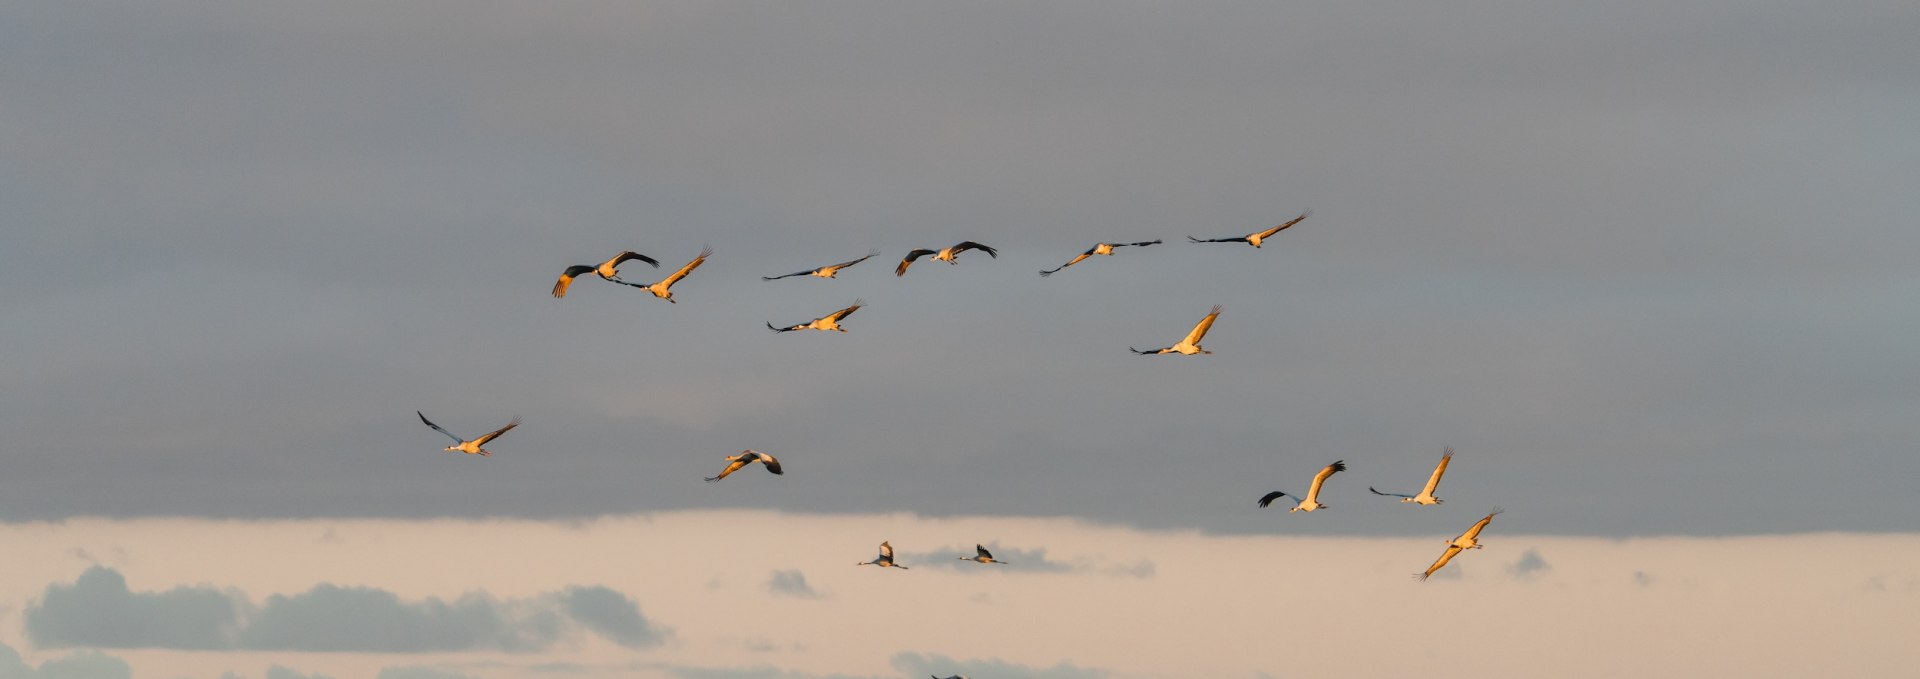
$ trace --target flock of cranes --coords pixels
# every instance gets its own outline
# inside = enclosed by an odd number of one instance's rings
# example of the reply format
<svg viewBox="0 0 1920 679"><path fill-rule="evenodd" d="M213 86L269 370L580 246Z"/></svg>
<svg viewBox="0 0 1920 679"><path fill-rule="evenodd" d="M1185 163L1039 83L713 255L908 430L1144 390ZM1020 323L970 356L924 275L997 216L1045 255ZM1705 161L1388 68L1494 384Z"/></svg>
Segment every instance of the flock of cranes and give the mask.
<svg viewBox="0 0 1920 679"><path fill-rule="evenodd" d="M709 247L679 269L654 284L629 283L620 276L619 267L636 259L658 269L658 260L631 250L622 252L598 264L567 266L551 290L553 298L564 298L575 279L591 273L608 282L642 289L670 303L676 303L672 288L701 266L714 251ZM1329 508L1320 499L1329 478L1348 469L1343 459L1321 469L1313 478L1304 496L1275 490L1258 499L1257 506L1264 509L1283 497L1296 501L1287 511L1308 513ZM1217 304L1177 343L1157 349L1144 350L1128 347L1135 355L1211 355L1201 344L1223 310ZM956 265L959 254L975 249L997 259L998 249L970 240L939 249L916 249L909 251L894 269L895 277L904 276L911 265L923 257ZM1446 552L1415 578L1426 580L1464 550L1483 548L1478 536L1502 510L1497 508L1459 536L1447 542ZM492 455L483 446L516 427L521 420L517 417L503 427L471 440L454 435L417 412L422 422L456 442L443 450L485 456ZM1448 447L1421 491L1415 495L1382 492L1370 486L1372 494L1401 498L1401 502L1425 507L1444 503L1434 494L1454 455ZM776 334L804 330L848 332L841 323L866 304L857 298L852 305L803 323L778 327L769 321L766 326ZM756 462L775 475L783 475L781 462L772 455L753 449L724 457L729 464L717 475L704 480L715 483ZM1112 256L1118 248L1160 246L1162 239L1124 243L1098 243L1055 268L1038 272L1046 278L1095 256ZM1310 210L1276 227L1238 237L1204 239L1188 236L1191 243L1245 243L1259 249L1271 238L1309 217ZM802 271L761 278L768 281L801 276L835 279L838 273L881 254L876 249L859 258ZM906 570L910 567L897 563L890 542L882 541L876 558L856 564ZM959 556L959 560L1002 565L984 545L976 545L975 556ZM958 675L946 679L967 679Z"/></svg>

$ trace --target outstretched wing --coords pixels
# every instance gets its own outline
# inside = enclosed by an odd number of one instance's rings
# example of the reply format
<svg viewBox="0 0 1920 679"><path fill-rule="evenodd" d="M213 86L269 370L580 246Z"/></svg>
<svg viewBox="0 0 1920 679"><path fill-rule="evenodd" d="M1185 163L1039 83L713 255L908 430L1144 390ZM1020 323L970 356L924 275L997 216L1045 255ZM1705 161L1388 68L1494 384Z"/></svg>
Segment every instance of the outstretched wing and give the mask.
<svg viewBox="0 0 1920 679"><path fill-rule="evenodd" d="M770 322L767 322L767 327L771 330L777 333L788 332L798 330L806 326L804 325L797 325L789 327L778 327L772 326Z"/></svg>
<svg viewBox="0 0 1920 679"><path fill-rule="evenodd" d="M630 251L624 251L607 262L608 268L616 268L623 263L627 261L636 260L642 261L656 268L659 266L659 262L652 258L636 252Z"/></svg>
<svg viewBox="0 0 1920 679"><path fill-rule="evenodd" d="M1453 545L1449 545L1444 553L1423 573L1417 576L1420 580L1425 581L1435 572L1439 570L1443 567L1456 555L1461 551L1460 547Z"/></svg>
<svg viewBox="0 0 1920 679"><path fill-rule="evenodd" d="M977 554L979 557L983 557L987 559L993 559L993 555L982 545L977 544L976 547Z"/></svg>
<svg viewBox="0 0 1920 679"><path fill-rule="evenodd" d="M1450 447L1446 447L1442 459L1437 465L1423 489L1422 494L1431 496L1435 491L1450 462L1453 452Z"/></svg>
<svg viewBox="0 0 1920 679"><path fill-rule="evenodd" d="M768 471L776 475L783 475L783 471L780 463L775 457L765 453L753 451L759 461L766 467Z"/></svg>
<svg viewBox="0 0 1920 679"><path fill-rule="evenodd" d="M822 270L830 269L835 271L855 265L880 254L878 250L872 250L866 255L857 259L828 266L829 267L822 267Z"/></svg>
<svg viewBox="0 0 1920 679"><path fill-rule="evenodd" d="M451 438L457 443L464 443L464 440L425 418L423 414L416 410L416 414L420 417L421 421L431 428Z"/></svg>
<svg viewBox="0 0 1920 679"><path fill-rule="evenodd" d="M1207 316L1195 326L1183 342L1187 344L1198 345L1209 330L1222 310L1222 306L1215 304Z"/></svg>
<svg viewBox="0 0 1920 679"><path fill-rule="evenodd" d="M845 318L864 306L864 299L858 299L850 306L835 312L826 317L836 322Z"/></svg>
<svg viewBox="0 0 1920 679"><path fill-rule="evenodd" d="M713 252L711 247L704 247L699 256L662 281L663 287L669 287L686 276L692 271L700 266Z"/></svg>
<svg viewBox="0 0 1920 679"><path fill-rule="evenodd" d="M484 435L475 440L476 447L481 446L518 426L522 422L519 417L515 416L508 424L501 428Z"/></svg>
<svg viewBox="0 0 1920 679"><path fill-rule="evenodd" d="M1379 495L1406 498L1411 498L1415 496L1410 495L1391 493L1387 493L1379 491L1369 485L1369 490L1375 494Z"/></svg>
<svg viewBox="0 0 1920 679"><path fill-rule="evenodd" d="M803 271L777 276L767 277L763 277L763 280L769 280L767 281L782 279L788 277L807 275L813 273L813 269L808 271Z"/></svg>
<svg viewBox="0 0 1920 679"><path fill-rule="evenodd" d="M1258 506L1263 508L1267 507L1275 500L1279 498L1289 496L1285 493L1280 491L1273 491L1262 497L1258 502Z"/></svg>
<svg viewBox="0 0 1920 679"><path fill-rule="evenodd" d="M730 463L721 473L714 477L708 477L704 480L710 483L719 481L741 468L750 462L750 458L742 456L733 459Z"/></svg>
<svg viewBox="0 0 1920 679"><path fill-rule="evenodd" d="M1042 271L1039 273L1043 277L1049 276L1054 273L1078 263L1087 259L1093 254L1094 249L1090 249L1076 256L1064 264L1052 270Z"/></svg>
<svg viewBox="0 0 1920 679"><path fill-rule="evenodd" d="M936 250L916 249L910 251L896 268L896 276L903 276L905 272L912 263L919 258L928 255L935 254Z"/></svg>
<svg viewBox="0 0 1920 679"><path fill-rule="evenodd" d="M1347 469L1342 460L1336 462L1322 469L1314 478L1306 498L1309 505L1317 502L1317 496L1326 480L1334 474Z"/></svg>
<svg viewBox="0 0 1920 679"><path fill-rule="evenodd" d="M957 255L961 252L971 249L977 249L987 253L990 257L997 258L997 250L989 246L971 241L964 241L957 244L951 248L953 254Z"/></svg>
<svg viewBox="0 0 1920 679"><path fill-rule="evenodd" d="M566 294L574 277L597 270L597 266L587 265L575 265L567 268L557 281L552 290L553 298L563 298Z"/></svg>
<svg viewBox="0 0 1920 679"><path fill-rule="evenodd" d="M883 541L880 546L879 553L882 559L889 560L893 559L894 553L889 542Z"/></svg>
<svg viewBox="0 0 1920 679"><path fill-rule="evenodd" d="M1246 236L1227 238L1201 239L1188 235L1190 242L1197 243L1241 242L1248 242L1249 238Z"/></svg>
<svg viewBox="0 0 1920 679"><path fill-rule="evenodd" d="M1271 237L1279 232L1288 228L1298 223L1311 214L1311 210L1307 210L1298 217L1290 221L1260 233L1256 234L1263 239Z"/></svg>
<svg viewBox="0 0 1920 679"><path fill-rule="evenodd" d="M1153 241L1139 242L1119 244L1115 244L1115 247L1128 246L1148 246L1160 244L1164 241L1157 239Z"/></svg>
<svg viewBox="0 0 1920 679"><path fill-rule="evenodd" d="M1156 355L1165 352L1167 348L1148 350L1138 350L1137 348L1129 347L1129 350L1138 355Z"/></svg>
<svg viewBox="0 0 1920 679"><path fill-rule="evenodd" d="M1491 513L1476 523L1462 535L1463 538L1470 539L1477 539L1482 530L1487 527L1494 516L1503 512L1503 509L1496 507Z"/></svg>

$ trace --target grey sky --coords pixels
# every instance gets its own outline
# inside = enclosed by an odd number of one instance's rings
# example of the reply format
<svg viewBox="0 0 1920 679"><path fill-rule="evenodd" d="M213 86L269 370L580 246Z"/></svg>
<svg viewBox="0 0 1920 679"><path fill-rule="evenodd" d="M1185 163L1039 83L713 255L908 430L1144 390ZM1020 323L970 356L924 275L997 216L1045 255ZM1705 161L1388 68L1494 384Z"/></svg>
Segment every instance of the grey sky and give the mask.
<svg viewBox="0 0 1920 679"><path fill-rule="evenodd" d="M0 12L0 328L0 428L0 519L176 514L236 517L497 515L539 517L703 507L1077 516L1149 526L1326 534L1443 532L1499 503L1508 532L1622 535L1912 529L1920 515L1903 491L1920 472L1920 353L1915 352L1920 155L1919 8L1886 3L1601 5L1350 3L1322 7L1021 4L656 5L558 10L513 4L12 6ZM633 248L677 267L708 243L716 256L677 288L679 305L590 279L556 302L546 292L562 268ZM412 410L462 433L526 416L489 459L452 459ZM1349 461L1312 517L1254 509L1262 492L1296 488L1333 459ZM1459 450L1436 510L1409 509L1364 490L1418 487L1443 445ZM1176 341L1213 303L1227 306L1202 357L1133 357L1124 348ZM890 275L902 252L969 238L1002 252ZM768 334L761 323L806 318L865 297L847 335ZM701 484L726 455L751 446L780 456L789 472ZM1264 229L1311 207L1315 215L1262 249L1182 242ZM859 256L874 247L883 254L831 281L758 278ZM1037 277L1099 240L1168 240Z"/></svg>

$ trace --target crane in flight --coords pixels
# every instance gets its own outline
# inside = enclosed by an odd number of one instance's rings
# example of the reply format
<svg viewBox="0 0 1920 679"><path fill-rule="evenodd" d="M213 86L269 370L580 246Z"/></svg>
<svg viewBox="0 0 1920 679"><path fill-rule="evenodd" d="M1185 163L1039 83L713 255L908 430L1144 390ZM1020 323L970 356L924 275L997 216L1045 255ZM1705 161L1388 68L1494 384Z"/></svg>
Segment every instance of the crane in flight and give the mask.
<svg viewBox="0 0 1920 679"><path fill-rule="evenodd" d="M1442 458L1433 471L1426 484L1418 495L1410 495L1381 492L1369 485L1369 490L1378 495L1400 497L1402 503L1413 503L1423 505L1434 505L1443 504L1444 500L1438 499L1434 494L1437 486L1449 465L1453 452L1450 447L1446 447Z"/></svg>
<svg viewBox="0 0 1920 679"><path fill-rule="evenodd" d="M777 333L781 333L802 330L814 330L848 332L838 323L864 306L864 300L857 299L852 305L811 321L786 327L777 327L768 322L767 327Z"/></svg>
<svg viewBox="0 0 1920 679"><path fill-rule="evenodd" d="M1326 480L1336 473L1346 470L1346 466L1343 461L1337 461L1324 468L1314 477L1309 490L1305 497L1301 498L1279 491L1274 491L1267 494L1258 501L1258 506L1263 508L1267 507L1275 500L1281 497L1295 497L1300 500L1295 507L1289 509L1289 512L1300 511L1310 512L1328 507L1318 501L1318 496Z"/></svg>
<svg viewBox="0 0 1920 679"><path fill-rule="evenodd" d="M552 295L556 298L564 298L574 278L590 272L595 273L604 280L618 281L617 267L626 261L635 260L643 261L656 268L659 266L657 260L633 251L625 251L598 265L578 265L567 267L552 289Z"/></svg>
<svg viewBox="0 0 1920 679"><path fill-rule="evenodd" d="M643 289L657 297L675 304L671 287L701 265L713 252L711 247L705 247L697 257L669 276L658 282L650 284L637 284L615 279L617 283Z"/></svg>
<svg viewBox="0 0 1920 679"><path fill-rule="evenodd" d="M729 475L754 462L761 462L770 473L777 475L784 475L780 462L773 456L757 451L749 449L735 455L724 457L730 463L718 476L705 478L705 481L711 483L720 481Z"/></svg>
<svg viewBox="0 0 1920 679"><path fill-rule="evenodd" d="M909 567L899 565L894 562L894 555L893 550L888 542L883 541L879 548L879 554L873 561L863 562L859 562L855 565L876 565L884 568L891 567L905 570Z"/></svg>
<svg viewBox="0 0 1920 679"><path fill-rule="evenodd" d="M1466 549L1479 549L1485 546L1477 541L1480 533L1487 527L1494 516L1503 512L1503 509L1497 507L1489 514L1480 520L1460 536L1446 543L1447 547L1441 556L1423 573L1415 574L1415 578L1425 581L1434 573L1442 568L1453 558L1462 551Z"/></svg>
<svg viewBox="0 0 1920 679"><path fill-rule="evenodd" d="M1247 243L1256 248L1260 248L1263 242L1280 232L1298 223L1311 214L1311 209L1292 220L1267 230L1238 237L1206 239L1201 239L1188 235L1189 240L1194 243L1241 242Z"/></svg>
<svg viewBox="0 0 1920 679"><path fill-rule="evenodd" d="M415 411L421 421L431 428L447 436L455 441L455 445L444 447L444 451L490 456L491 452L484 449L484 445L518 426L521 421L517 415L507 425L477 438L470 440L463 439L427 419L420 411Z"/></svg>
<svg viewBox="0 0 1920 679"><path fill-rule="evenodd" d="M1185 338L1175 345L1158 349L1144 350L1128 347L1133 353L1141 355L1150 355L1176 353L1185 355L1204 354L1214 353L1204 349L1200 343L1222 311L1223 306L1215 305L1207 316L1198 323Z"/></svg>
<svg viewBox="0 0 1920 679"><path fill-rule="evenodd" d="M896 268L896 276L903 276L914 261L923 256L932 255L932 259L936 261L945 261L951 264L957 264L955 257L962 252L972 249L977 249L987 253L990 257L997 258L997 250L989 246L971 241L964 241L955 245L938 250L919 249L911 250Z"/></svg>
<svg viewBox="0 0 1920 679"><path fill-rule="evenodd" d="M1044 270L1039 272L1039 276L1046 277L1066 268L1083 261L1094 255L1112 256L1114 249L1120 247L1138 246L1142 247L1161 244L1161 240L1154 241L1127 243L1100 243L1073 258L1061 266L1051 270Z"/></svg>
<svg viewBox="0 0 1920 679"><path fill-rule="evenodd" d="M977 554L972 557L958 557L959 560L964 560L973 561L985 564L997 564L1006 565L1008 562L996 560L990 552L982 545L976 544L976 550Z"/></svg>
<svg viewBox="0 0 1920 679"><path fill-rule="evenodd" d="M830 279L835 278L838 271L860 263L879 254L878 250L872 250L865 256L845 262L820 267L815 269L770 277L762 277L768 281L803 275Z"/></svg>

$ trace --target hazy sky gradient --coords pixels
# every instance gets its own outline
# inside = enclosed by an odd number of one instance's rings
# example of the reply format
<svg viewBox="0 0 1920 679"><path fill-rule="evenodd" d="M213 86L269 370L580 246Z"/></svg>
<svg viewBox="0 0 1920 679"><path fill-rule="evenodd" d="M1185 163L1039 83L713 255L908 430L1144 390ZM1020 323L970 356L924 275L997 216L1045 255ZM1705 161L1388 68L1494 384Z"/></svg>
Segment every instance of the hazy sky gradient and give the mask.
<svg viewBox="0 0 1920 679"><path fill-rule="evenodd" d="M434 3L32 5L0 8L0 312L4 317L0 517L559 517L696 508L1064 516L1221 532L1417 535L1503 503L1514 532L1607 536L1911 530L1920 518L1908 488L1919 473L1919 247L1920 10L1909 3L1345 3L1329 6L1018 3L649 4L614 7ZM677 289L679 305L589 279L558 301L546 294L560 270L632 247L675 267L711 243L717 255ZM1353 469L1329 483L1330 512L1306 518L1252 508L1264 491L1297 488L1335 458ZM1444 445L1458 449L1441 522L1363 491L1417 488ZM524 415L490 460L450 457L412 411L472 436ZM969 239L1000 247L1001 255L889 274L902 252ZM1213 303L1227 306L1201 357L1134 357L1125 348L1176 341ZM865 297L847 335L769 334L761 324L814 317ZM785 478L750 470L709 487L723 456L751 446L782 457ZM1262 249L1181 242L1271 227L1310 207L1315 215ZM1169 242L1037 276L1101 239ZM884 254L832 281L758 278L855 257L875 247Z"/></svg>

